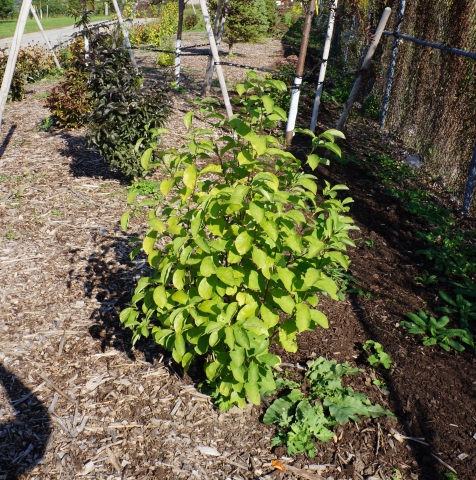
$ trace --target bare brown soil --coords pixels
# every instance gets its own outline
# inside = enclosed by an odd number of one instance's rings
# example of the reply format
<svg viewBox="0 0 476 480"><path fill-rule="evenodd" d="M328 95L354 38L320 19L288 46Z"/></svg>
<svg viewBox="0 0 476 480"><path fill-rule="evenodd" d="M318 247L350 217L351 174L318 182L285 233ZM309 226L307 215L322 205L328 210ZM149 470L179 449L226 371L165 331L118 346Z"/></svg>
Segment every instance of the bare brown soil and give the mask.
<svg viewBox="0 0 476 480"><path fill-rule="evenodd" d="M131 348L130 333L119 326L118 313L130 297L143 263L129 261L129 238L140 230L140 219L136 218L126 235L117 223L125 208L126 181L110 170L94 150L85 148L85 130L40 132L36 125L49 114L40 95L53 87L45 82L32 85L24 102L7 105L0 152L0 382L0 479L61 479L65 478L130 479L237 479L276 478L270 461L278 459L320 479L398 479L397 469L405 479L440 479L449 470L441 461L455 469L458 480L476 479L476 405L475 356L469 352L458 354L421 346L416 338L407 336L399 324L406 312L434 304L437 289L416 283L413 277L432 268L412 253L420 247L412 232L416 225L403 208L361 170L335 164L321 171L319 180L347 184L355 201L350 212L361 230L355 236L358 248L351 250L351 271L367 296L350 295L344 302L323 301L321 306L330 319L330 329L302 334L296 356L281 352L284 361L297 363L320 355L358 365L364 372L350 380L350 385L396 413L398 420L378 419L336 428L336 438L328 444L317 444L317 458L288 457L281 447L272 452L270 445L273 429L260 423L261 409L256 407L219 413L187 376L183 377L169 355L147 341ZM180 143L185 132L182 117L199 91L204 69L204 57L183 57L183 78L187 93L174 95L174 113L167 125L173 132L165 141L167 146ZM281 45L274 39L259 45L238 45L232 62L268 68L282 55ZM376 137L373 125L350 122L344 149L363 158L368 150L379 152L387 140ZM394 361L389 372L370 369L360 347L368 338L381 342ZM243 78L243 69L223 66L230 87ZM322 128L332 126L336 112L324 112ZM205 43L203 34L189 34L185 44ZM384 390L371 384L375 376L387 384ZM153 73L150 58L142 57L140 62ZM394 144L395 154L401 154L405 147ZM420 440L402 440L395 432ZM215 449L212 456L200 446ZM300 478L288 473L280 478Z"/></svg>

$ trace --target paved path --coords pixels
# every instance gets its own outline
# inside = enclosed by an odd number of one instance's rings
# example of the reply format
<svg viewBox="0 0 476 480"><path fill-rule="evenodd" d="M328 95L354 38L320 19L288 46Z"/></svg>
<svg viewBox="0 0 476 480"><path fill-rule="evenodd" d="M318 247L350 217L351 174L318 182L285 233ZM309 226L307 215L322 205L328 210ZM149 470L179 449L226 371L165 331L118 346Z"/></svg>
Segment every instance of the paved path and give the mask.
<svg viewBox="0 0 476 480"><path fill-rule="evenodd" d="M57 29L47 30L45 32L52 46L54 46L65 40L74 33L80 31L72 25L72 26L65 27ZM21 46L33 45L38 43L41 46L45 46L45 42L41 32L33 32L35 33L24 34L22 39ZM0 48L3 48L8 45L12 44L13 37L11 37L0 40ZM143 22L145 19L137 19L133 22ZM148 18L146 21L151 21ZM103 23L101 22L93 22L96 23Z"/></svg>

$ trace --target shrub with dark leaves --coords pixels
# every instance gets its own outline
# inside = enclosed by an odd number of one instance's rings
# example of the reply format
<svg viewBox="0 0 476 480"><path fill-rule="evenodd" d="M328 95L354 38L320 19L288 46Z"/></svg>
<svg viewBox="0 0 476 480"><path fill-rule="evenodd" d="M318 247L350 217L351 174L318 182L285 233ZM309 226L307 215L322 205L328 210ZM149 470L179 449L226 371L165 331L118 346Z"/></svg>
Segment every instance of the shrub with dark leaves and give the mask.
<svg viewBox="0 0 476 480"><path fill-rule="evenodd" d="M114 169L118 169L128 177L140 177L145 173L140 163L140 154L137 150L136 145L141 138L146 143L153 138L150 129L158 128L162 126L170 110L166 84L146 80L134 71L128 54L119 50L105 49L94 58L89 67L90 76L89 87L94 104L94 108L88 119L90 126L90 143L98 148L105 159Z"/></svg>

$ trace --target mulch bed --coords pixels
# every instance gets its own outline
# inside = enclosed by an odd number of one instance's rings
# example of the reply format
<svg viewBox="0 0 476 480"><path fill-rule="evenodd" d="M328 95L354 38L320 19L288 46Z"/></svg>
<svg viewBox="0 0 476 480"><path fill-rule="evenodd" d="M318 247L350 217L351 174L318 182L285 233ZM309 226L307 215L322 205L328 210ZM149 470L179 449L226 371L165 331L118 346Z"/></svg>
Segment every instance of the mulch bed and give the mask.
<svg viewBox="0 0 476 480"><path fill-rule="evenodd" d="M319 355L357 365L364 371L349 381L352 387L396 413L398 420L378 419L337 428L334 442L317 445L317 458L287 457L284 448L270 449L274 429L259 422L263 409L255 407L223 413L216 410L188 376L182 377L168 354L147 341L131 348L130 335L118 323L118 312L129 299L143 263L129 261L129 240L140 228L139 218L133 221L131 232L124 233L117 222L126 207L126 181L107 166L93 149L85 148L85 130L40 132L36 126L49 114L40 95L53 87L44 81L30 86L26 100L7 105L0 152L0 302L1 310L0 389L0 479L90 478L107 479L229 479L272 478L271 461L275 459L327 479L392 479L398 469L405 479L438 479L448 470L441 461L456 469L458 480L476 478L476 385L474 353L447 353L437 348L425 348L398 326L406 312L435 304L437 289L416 284L414 277L432 267L413 254L420 246L412 234L415 224L399 203L369 178L364 170L335 164L320 170L319 179L348 185L355 201L350 211L361 231L355 233L358 248L350 249L351 272L366 295L350 295L342 303L323 299L321 305L330 322L330 328L300 335L297 355L281 352L284 362L304 362ZM181 119L200 90L206 57L188 56L183 58L183 80L187 93L174 95L174 114L166 125L173 133L164 139L167 147L181 142L186 131ZM270 68L283 54L278 40L269 40L261 45L237 45L235 63ZM379 152L386 140L377 137L373 123L358 125L353 119L349 124L344 150L365 157L366 150ZM376 372L366 364L361 347L369 338L381 342L394 361L391 370ZM243 78L244 69L223 66L230 87ZM334 125L336 112L323 113L321 129ZM186 34L185 44L205 43L204 34ZM153 58L144 54L138 60L153 74ZM371 384L375 375L387 384L384 390ZM403 154L404 147L394 142L394 154ZM425 443L402 439L395 432ZM298 137L293 147L299 152L300 145ZM212 447L215 455L200 447ZM320 470L311 466L328 465Z"/></svg>

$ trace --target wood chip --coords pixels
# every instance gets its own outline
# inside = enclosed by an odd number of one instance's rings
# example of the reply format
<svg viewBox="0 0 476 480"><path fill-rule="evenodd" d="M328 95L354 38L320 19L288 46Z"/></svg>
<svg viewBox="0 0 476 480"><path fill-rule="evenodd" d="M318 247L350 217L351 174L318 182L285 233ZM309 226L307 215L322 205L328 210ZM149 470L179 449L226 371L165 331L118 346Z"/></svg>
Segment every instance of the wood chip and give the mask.
<svg viewBox="0 0 476 480"><path fill-rule="evenodd" d="M204 455L215 456L221 456L221 455L216 448L211 447L207 446L199 446L195 447Z"/></svg>

